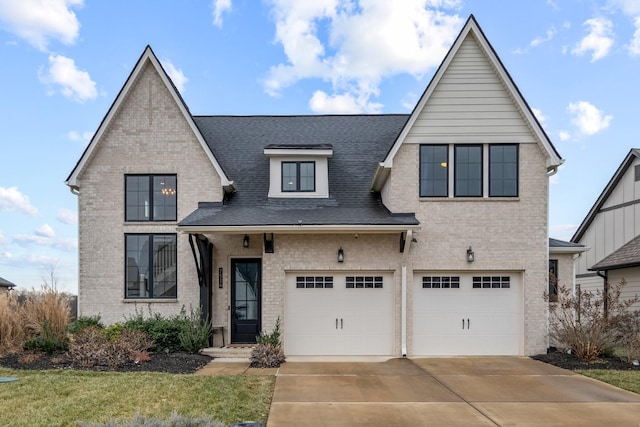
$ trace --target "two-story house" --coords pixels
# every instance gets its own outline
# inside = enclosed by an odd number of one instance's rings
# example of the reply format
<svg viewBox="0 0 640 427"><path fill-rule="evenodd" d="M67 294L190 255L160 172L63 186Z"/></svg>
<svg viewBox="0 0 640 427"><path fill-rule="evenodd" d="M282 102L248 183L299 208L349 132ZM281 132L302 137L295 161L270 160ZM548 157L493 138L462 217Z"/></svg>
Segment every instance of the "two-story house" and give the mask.
<svg viewBox="0 0 640 427"><path fill-rule="evenodd" d="M273 328L278 317L282 323L286 355L532 355L547 349L547 305L541 296L548 288L548 178L563 162L472 15L468 20L411 114L288 116L193 116L151 49L147 46L95 135L65 183L79 196L79 306L81 315L100 314L106 323L119 321L137 309L162 314L176 314L181 307L200 306L216 325L222 325L226 344L255 342L256 333Z"/></svg>

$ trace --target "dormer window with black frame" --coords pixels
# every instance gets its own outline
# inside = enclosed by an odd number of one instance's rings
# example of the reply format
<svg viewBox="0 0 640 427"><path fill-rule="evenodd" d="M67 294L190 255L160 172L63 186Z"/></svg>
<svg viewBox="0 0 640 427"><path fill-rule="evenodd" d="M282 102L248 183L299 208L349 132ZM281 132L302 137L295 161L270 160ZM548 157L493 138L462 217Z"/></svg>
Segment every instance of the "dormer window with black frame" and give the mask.
<svg viewBox="0 0 640 427"><path fill-rule="evenodd" d="M268 198L329 198L328 163L333 154L333 147L329 144L272 144L264 147L264 154L269 157L270 169L270 178Z"/></svg>
<svg viewBox="0 0 640 427"><path fill-rule="evenodd" d="M282 192L315 192L315 161L298 161L294 162L284 161L281 163L282 167Z"/></svg>
<svg viewBox="0 0 640 427"><path fill-rule="evenodd" d="M125 175L125 221L177 221L177 179L176 175Z"/></svg>

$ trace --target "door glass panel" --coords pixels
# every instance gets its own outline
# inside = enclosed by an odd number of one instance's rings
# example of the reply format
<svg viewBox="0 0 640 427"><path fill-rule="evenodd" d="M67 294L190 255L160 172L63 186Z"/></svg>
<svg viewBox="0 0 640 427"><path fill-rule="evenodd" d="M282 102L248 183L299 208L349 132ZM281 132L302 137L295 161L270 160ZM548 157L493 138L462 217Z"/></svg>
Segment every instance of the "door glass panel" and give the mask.
<svg viewBox="0 0 640 427"><path fill-rule="evenodd" d="M258 264L253 262L249 263L241 263L239 262L235 264L235 299L234 303L235 309L235 318L246 320L258 320Z"/></svg>

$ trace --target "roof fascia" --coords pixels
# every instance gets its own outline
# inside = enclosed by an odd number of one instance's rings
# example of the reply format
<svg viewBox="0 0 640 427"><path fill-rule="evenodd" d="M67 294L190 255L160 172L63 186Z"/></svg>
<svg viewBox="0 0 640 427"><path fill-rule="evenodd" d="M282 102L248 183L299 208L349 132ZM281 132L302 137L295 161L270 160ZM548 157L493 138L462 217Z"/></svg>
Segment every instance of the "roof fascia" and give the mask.
<svg viewBox="0 0 640 427"><path fill-rule="evenodd" d="M492 64L518 106L524 115L534 133L543 146L547 155L547 170L554 170L563 163L563 160L551 142L517 87L477 22L474 16L470 15L458 36L415 107L401 132L380 167L391 168L393 165L393 159L425 105L430 98L467 36L472 33Z"/></svg>
<svg viewBox="0 0 640 427"><path fill-rule="evenodd" d="M633 162L635 158L640 158L640 149L631 149L610 180L574 234L570 241L576 243L580 241L597 215L601 208L618 184L625 173Z"/></svg>
<svg viewBox="0 0 640 427"><path fill-rule="evenodd" d="M590 250L590 248L582 246L583 247L549 247L549 253L552 254L559 254L568 253L573 254L582 253Z"/></svg>
<svg viewBox="0 0 640 427"><path fill-rule="evenodd" d="M93 137L72 171L65 183L73 189L78 190L79 186L77 182L78 177L84 170L92 154L105 132L111 122L119 110L122 103L133 86L147 63L151 63L165 85L209 159L220 177L222 186L228 191L234 189L234 183L227 177L219 163L206 143L200 131L196 125L183 99L177 89L164 69L149 45L148 44L143 52L110 108L107 114L103 119Z"/></svg>
<svg viewBox="0 0 640 427"><path fill-rule="evenodd" d="M305 234L309 233L320 234L330 234L351 233L355 232L364 234L383 233L393 233L405 231L409 229L414 230L420 229L420 225L369 225L365 224L357 225L306 225L263 225L241 226L178 226L177 230L184 233L214 233L237 234L275 232L286 234Z"/></svg>

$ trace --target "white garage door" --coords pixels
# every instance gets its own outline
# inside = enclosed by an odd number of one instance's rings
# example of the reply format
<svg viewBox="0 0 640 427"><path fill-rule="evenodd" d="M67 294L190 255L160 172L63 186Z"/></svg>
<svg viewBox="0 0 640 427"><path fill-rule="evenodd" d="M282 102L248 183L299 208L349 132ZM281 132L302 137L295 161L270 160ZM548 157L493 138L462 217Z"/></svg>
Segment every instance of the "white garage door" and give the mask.
<svg viewBox="0 0 640 427"><path fill-rule="evenodd" d="M463 274L423 273L414 275L413 302L413 350L411 354L415 356L450 355L520 355L523 326L522 280L521 273L493 273Z"/></svg>
<svg viewBox="0 0 640 427"><path fill-rule="evenodd" d="M288 273L286 280L287 295L286 300L285 337L284 342L286 355L391 355L393 348L394 315L393 292L393 273L361 272L351 274L327 272L312 274L306 273Z"/></svg>

